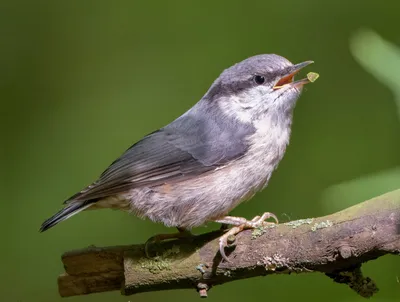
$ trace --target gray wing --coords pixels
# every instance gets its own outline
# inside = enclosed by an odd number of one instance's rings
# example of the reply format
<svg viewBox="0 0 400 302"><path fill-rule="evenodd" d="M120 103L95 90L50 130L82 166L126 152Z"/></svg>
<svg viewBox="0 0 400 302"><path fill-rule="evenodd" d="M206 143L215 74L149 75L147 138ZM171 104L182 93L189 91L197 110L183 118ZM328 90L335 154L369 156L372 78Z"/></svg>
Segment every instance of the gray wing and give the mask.
<svg viewBox="0 0 400 302"><path fill-rule="evenodd" d="M164 128L150 134L132 146L106 169L101 175L98 180L66 201L66 203L72 200L94 200L125 192L131 189L141 187L150 187L172 182L179 182L199 175L225 165L231 161L244 155L248 148L246 137L254 133L254 128L234 120L220 119L219 112L206 112L210 115L205 115L196 107Z"/></svg>

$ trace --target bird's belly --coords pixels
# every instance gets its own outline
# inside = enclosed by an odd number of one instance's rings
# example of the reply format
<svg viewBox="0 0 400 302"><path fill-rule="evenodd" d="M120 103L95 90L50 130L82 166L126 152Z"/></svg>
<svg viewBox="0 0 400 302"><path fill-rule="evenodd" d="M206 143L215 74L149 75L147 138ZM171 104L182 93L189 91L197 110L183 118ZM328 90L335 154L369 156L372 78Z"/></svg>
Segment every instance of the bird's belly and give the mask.
<svg viewBox="0 0 400 302"><path fill-rule="evenodd" d="M177 183L171 183L156 187L136 189L131 191L128 198L131 202L131 209L137 216L146 217L157 222L161 222L168 226L173 226L185 228L189 228L199 226L209 221L213 221L226 215L241 202L251 198L254 194L265 186L269 179L274 168L272 164L249 165L246 162L242 161L209 173L203 175L203 176Z"/></svg>

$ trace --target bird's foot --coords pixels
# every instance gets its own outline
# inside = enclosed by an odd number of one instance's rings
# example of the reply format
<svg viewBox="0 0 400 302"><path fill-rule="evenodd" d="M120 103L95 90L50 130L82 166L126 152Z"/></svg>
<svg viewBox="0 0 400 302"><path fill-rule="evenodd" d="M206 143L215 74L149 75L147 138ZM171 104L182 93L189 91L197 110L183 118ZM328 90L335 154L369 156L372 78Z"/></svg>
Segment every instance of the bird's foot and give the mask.
<svg viewBox="0 0 400 302"><path fill-rule="evenodd" d="M224 224L233 225L233 227L223 235L219 238L219 250L222 257L225 261L229 262L229 261L225 253L225 248L228 244L228 239L230 236L234 236L246 229L253 229L264 226L270 224L276 224L274 223L264 221L272 217L278 225L278 219L275 214L266 212L261 216L256 216L251 221L241 217L227 216L217 220L215 222Z"/></svg>
<svg viewBox="0 0 400 302"><path fill-rule="evenodd" d="M185 237L188 237L192 236L192 235L190 231L179 228L178 229L179 232L175 233L167 234L158 234L149 238L144 245L144 248L145 254L147 258L151 258L151 257L149 253L149 245L154 243L158 243L162 241L173 239L177 239Z"/></svg>

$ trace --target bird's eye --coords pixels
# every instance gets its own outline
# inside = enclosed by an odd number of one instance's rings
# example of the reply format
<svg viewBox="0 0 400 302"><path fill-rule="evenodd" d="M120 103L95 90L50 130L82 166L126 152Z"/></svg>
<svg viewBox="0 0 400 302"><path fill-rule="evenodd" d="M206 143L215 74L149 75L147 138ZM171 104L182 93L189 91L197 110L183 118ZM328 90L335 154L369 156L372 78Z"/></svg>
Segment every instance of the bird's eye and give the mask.
<svg viewBox="0 0 400 302"><path fill-rule="evenodd" d="M265 80L264 76L259 75L255 75L257 76L254 76L254 82L259 85L260 85L264 84Z"/></svg>

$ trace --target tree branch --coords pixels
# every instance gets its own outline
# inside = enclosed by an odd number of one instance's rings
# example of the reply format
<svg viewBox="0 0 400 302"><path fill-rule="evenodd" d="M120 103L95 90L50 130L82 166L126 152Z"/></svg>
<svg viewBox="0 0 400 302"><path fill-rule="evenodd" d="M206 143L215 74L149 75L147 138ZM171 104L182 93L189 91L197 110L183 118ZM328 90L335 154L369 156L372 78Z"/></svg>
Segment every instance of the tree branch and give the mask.
<svg viewBox="0 0 400 302"><path fill-rule="evenodd" d="M62 257L66 272L58 278L59 292L63 297L115 290L120 290L125 295L143 292L171 289L196 288L202 297L207 296L207 291L213 286L240 279L279 273L322 272L337 282L347 284L363 297L369 297L378 290L374 282L370 279L362 276L360 268L362 263L387 254L400 254L400 189L364 202L326 217L304 219L253 230L247 230L237 235L233 243L227 250L230 262L223 262L218 251L218 238L222 232L213 232L190 238L160 243L151 247L157 256L151 259L145 258L143 245L138 245L98 248L90 247L82 250L67 252Z"/></svg>

